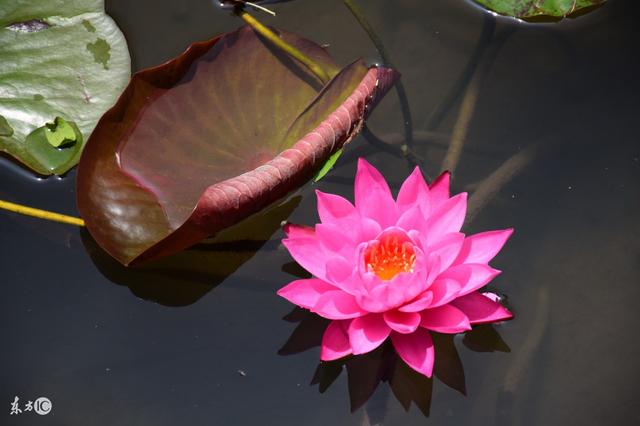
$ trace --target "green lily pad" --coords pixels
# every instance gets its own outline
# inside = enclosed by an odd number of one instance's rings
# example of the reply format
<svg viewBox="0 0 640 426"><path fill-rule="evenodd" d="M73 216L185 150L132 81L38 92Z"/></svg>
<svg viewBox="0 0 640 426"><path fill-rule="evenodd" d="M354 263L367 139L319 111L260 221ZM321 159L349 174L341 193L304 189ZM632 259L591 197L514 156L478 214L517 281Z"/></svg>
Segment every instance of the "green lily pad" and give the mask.
<svg viewBox="0 0 640 426"><path fill-rule="evenodd" d="M87 140L103 113L113 105L130 78L130 58L124 37L113 20L104 11L104 0L1 0L0 5L0 118L0 151L4 151L41 175L63 174L78 163L83 143ZM64 117L64 124L59 124L54 131L45 124L53 122L58 117ZM75 137L75 125L80 133L80 138Z"/></svg>
<svg viewBox="0 0 640 426"><path fill-rule="evenodd" d="M552 17L563 17L581 10L587 8L599 5L607 0L474 0L486 8L498 13L512 17L525 18L541 17L545 16Z"/></svg>
<svg viewBox="0 0 640 426"><path fill-rule="evenodd" d="M13 135L13 130L4 117L0 115L0 137L4 136L8 137Z"/></svg>
<svg viewBox="0 0 640 426"><path fill-rule="evenodd" d="M47 141L50 145L56 148L71 146L82 140L82 136L74 122L68 122L60 117L56 117L53 123L47 123L45 126L45 133Z"/></svg>

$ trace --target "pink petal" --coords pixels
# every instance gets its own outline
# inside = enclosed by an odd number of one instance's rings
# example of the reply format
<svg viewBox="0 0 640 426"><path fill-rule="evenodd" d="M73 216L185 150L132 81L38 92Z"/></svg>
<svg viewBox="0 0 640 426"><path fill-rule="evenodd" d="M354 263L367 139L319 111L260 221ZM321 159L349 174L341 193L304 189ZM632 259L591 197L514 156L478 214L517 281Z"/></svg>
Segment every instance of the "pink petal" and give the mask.
<svg viewBox="0 0 640 426"><path fill-rule="evenodd" d="M326 262L324 256L323 250L315 237L304 237L302 238L288 238L282 240L282 244L286 247L293 258L297 262L305 269L317 278L324 279L326 275L325 270L325 266Z"/></svg>
<svg viewBox="0 0 640 426"><path fill-rule="evenodd" d="M497 294L492 292L482 292L484 293L480 293L494 302L499 302L501 301L501 297Z"/></svg>
<svg viewBox="0 0 640 426"><path fill-rule="evenodd" d="M336 287L319 279L313 278L309 279L302 279L294 281L277 291L278 295L299 306L304 308L311 309L322 295L328 292L337 290Z"/></svg>
<svg viewBox="0 0 640 426"><path fill-rule="evenodd" d="M419 327L414 333L409 334L391 333L391 340L399 356L412 368L418 372L428 377L432 375L434 359L434 348L432 339L429 332Z"/></svg>
<svg viewBox="0 0 640 426"><path fill-rule="evenodd" d="M439 256L435 254L429 255L426 262L428 274L426 283L427 287L430 287L440 274L441 269L441 261Z"/></svg>
<svg viewBox="0 0 640 426"><path fill-rule="evenodd" d="M420 324L421 320L421 315L414 312L401 312L396 310L384 312L383 317L388 326L395 331L404 334L406 334L414 332Z"/></svg>
<svg viewBox="0 0 640 426"><path fill-rule="evenodd" d="M336 255L349 259L354 259L356 246L349 236L339 227L333 224L326 224L322 223L316 225L316 236L318 241L325 250L326 257L330 258Z"/></svg>
<svg viewBox="0 0 640 426"><path fill-rule="evenodd" d="M433 298L433 294L431 291L427 291L415 298L412 302L401 307L398 310L402 312L418 312L428 308L432 302Z"/></svg>
<svg viewBox="0 0 640 426"><path fill-rule="evenodd" d="M459 232L462 226L466 214L467 202L467 193L461 193L445 201L438 207L433 210L428 222L428 242L431 245L437 242L446 234Z"/></svg>
<svg viewBox="0 0 640 426"><path fill-rule="evenodd" d="M432 207L432 211L444 202L449 199L450 195L450 172L444 171L430 186L430 195Z"/></svg>
<svg viewBox="0 0 640 426"><path fill-rule="evenodd" d="M368 315L357 318L352 321L348 329L349 340L354 355L370 352L380 346L389 335L391 330L384 320L382 314L368 314Z"/></svg>
<svg viewBox="0 0 640 426"><path fill-rule="evenodd" d="M368 313L362 310L356 302L355 297L341 290L336 290L326 292L319 297L315 305L310 310L325 318L334 320L349 319L359 317Z"/></svg>
<svg viewBox="0 0 640 426"><path fill-rule="evenodd" d="M299 225L288 223L284 225L283 229L287 237L292 239L297 238L313 238L315 235L315 231L313 227L303 225Z"/></svg>
<svg viewBox="0 0 640 426"><path fill-rule="evenodd" d="M401 228L407 232L414 231L418 231L418 235L422 235L426 231L427 219L421 207L417 205L410 208L405 211L401 215L396 223L397 227Z"/></svg>
<svg viewBox="0 0 640 426"><path fill-rule="evenodd" d="M469 319L471 324L476 324L487 323L511 319L514 315L500 304L477 292L472 292L451 302L451 304L461 310Z"/></svg>
<svg viewBox="0 0 640 426"><path fill-rule="evenodd" d="M359 230L358 241L362 242L371 240L376 238L382 231L380 224L375 220L366 217L362 217L362 218L358 220Z"/></svg>
<svg viewBox="0 0 640 426"><path fill-rule="evenodd" d="M433 300L430 306L432 308L444 305L456 298L461 287L459 283L452 279L445 279L439 278L434 281L429 290L433 295Z"/></svg>
<svg viewBox="0 0 640 426"><path fill-rule="evenodd" d="M466 238L458 257L455 262L456 264L469 263L487 263L493 259L501 249L509 238L513 233L513 228L503 230L498 230L485 232L472 235Z"/></svg>
<svg viewBox="0 0 640 426"><path fill-rule="evenodd" d="M472 292L484 286L502 272L484 264L461 264L450 268L440 274L439 279L452 279L458 282L461 286L458 296L462 296Z"/></svg>
<svg viewBox="0 0 640 426"><path fill-rule="evenodd" d="M320 359L324 361L329 361L341 358L352 353L351 348L346 330L350 321L332 321L324 332L321 345Z"/></svg>
<svg viewBox="0 0 640 426"><path fill-rule="evenodd" d="M417 206L428 207L429 201L429 189L419 168L420 167L416 167L411 174L403 183L399 191L396 203L398 208L399 214ZM425 209L424 211L429 211Z"/></svg>
<svg viewBox="0 0 640 426"><path fill-rule="evenodd" d="M362 158L358 159L358 168L355 180L355 204L357 209L363 217L367 217L373 219L378 222L383 229L394 224L397 218L396 205L388 185L379 171Z"/></svg>
<svg viewBox="0 0 640 426"><path fill-rule="evenodd" d="M353 264L340 257L335 257L327 261L326 270L326 276L327 282L344 291L355 296L360 293L359 289L361 285L355 276Z"/></svg>
<svg viewBox="0 0 640 426"><path fill-rule="evenodd" d="M427 248L427 252L433 255L438 255L440 262L438 273L450 267L454 262L458 256L465 240L464 234L457 232L454 233L446 234L436 243Z"/></svg>
<svg viewBox="0 0 640 426"><path fill-rule="evenodd" d="M448 304L435 308L426 310L422 312L422 319L420 325L425 328L438 332L452 334L459 333L472 329L468 318L462 311Z"/></svg>
<svg viewBox="0 0 640 426"><path fill-rule="evenodd" d="M324 223L334 223L344 218L357 215L357 212L354 206L346 199L337 195L325 193L318 190L316 190L317 201L318 207L317 207L320 220Z"/></svg>

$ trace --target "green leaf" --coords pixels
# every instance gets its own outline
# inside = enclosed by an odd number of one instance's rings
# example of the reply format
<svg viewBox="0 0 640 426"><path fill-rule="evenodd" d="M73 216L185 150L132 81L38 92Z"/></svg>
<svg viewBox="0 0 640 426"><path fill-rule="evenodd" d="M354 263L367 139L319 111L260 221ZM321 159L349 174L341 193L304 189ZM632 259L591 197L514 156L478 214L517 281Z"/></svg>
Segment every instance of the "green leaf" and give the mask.
<svg viewBox="0 0 640 426"><path fill-rule="evenodd" d="M75 123L67 121L60 117L56 117L53 123L46 123L45 128L45 136L50 145L56 148L73 145L82 140L82 136Z"/></svg>
<svg viewBox="0 0 640 426"><path fill-rule="evenodd" d="M5 120L0 119L0 150L8 153L39 174L45 175L65 173L78 162L83 146L103 113L113 105L130 78L130 59L125 39L115 23L104 11L104 0L0 0L0 114ZM45 124L53 121L58 124L53 131ZM58 148L69 145L76 141L72 149L67 147L62 154ZM56 117L64 117L67 121L60 122ZM75 136L77 129L81 137Z"/></svg>
<svg viewBox="0 0 640 426"><path fill-rule="evenodd" d="M564 17L585 8L596 6L605 2L607 0L474 0L478 3L491 10L504 15L521 18L528 18L548 16L549 17Z"/></svg>
<svg viewBox="0 0 640 426"><path fill-rule="evenodd" d="M80 153L82 146L83 137L76 125L72 122L64 122L68 128L64 127L64 134L69 130L74 134L70 137L76 142L70 143L65 143L65 139L62 139L61 144L57 147L52 146L51 140L57 141L60 137L58 136L49 136L52 132L50 128L51 124L48 123L41 127L35 130L27 136L24 144L25 150L33 161L38 163L51 174L59 175L69 170L75 164L76 158Z"/></svg>
<svg viewBox="0 0 640 426"><path fill-rule="evenodd" d="M334 166L338 159L341 155L343 151L343 147L332 154L322 167L318 172L314 178L314 182L317 182L323 178Z"/></svg>
<svg viewBox="0 0 640 426"><path fill-rule="evenodd" d="M12 136L13 132L13 130L4 117L0 115L0 138L1 136L5 136L7 137Z"/></svg>

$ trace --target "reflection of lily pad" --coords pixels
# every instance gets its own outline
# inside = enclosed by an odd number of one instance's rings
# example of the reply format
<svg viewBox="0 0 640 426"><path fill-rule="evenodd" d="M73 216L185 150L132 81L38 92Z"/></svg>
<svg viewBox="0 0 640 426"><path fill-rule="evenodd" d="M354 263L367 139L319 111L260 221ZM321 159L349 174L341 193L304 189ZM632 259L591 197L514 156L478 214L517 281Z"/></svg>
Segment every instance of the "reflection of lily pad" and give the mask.
<svg viewBox="0 0 640 426"><path fill-rule="evenodd" d="M356 134L362 124L367 106L372 107L398 75L394 71L382 68L367 69L360 61L340 70L323 48L296 35L281 32L283 38L327 69L333 78L324 86L307 69L260 37L248 26L209 41L194 44L182 55L166 64L137 73L115 106L103 116L86 146L78 169L78 207L93 237L107 251L122 263L146 260L177 252L219 232L264 208L313 177L328 158Z"/></svg>
<svg viewBox="0 0 640 426"><path fill-rule="evenodd" d="M83 229L82 237L85 247L99 270L110 280L118 284L125 285L138 297L168 306L185 306L193 303L233 273L267 243L280 226L299 205L301 197L297 196L277 204L225 230L211 240L170 256L149 263L136 268L126 268L102 251Z"/></svg>
<svg viewBox="0 0 640 426"><path fill-rule="evenodd" d="M73 150L73 158L60 154L53 145L48 152L39 145L37 154L26 140L29 135L57 117L62 117L77 124L83 137L80 141L87 140L99 118L115 101L130 77L130 59L124 37L112 19L104 13L104 0L0 0L0 114L12 130L11 136L0 128L0 151L5 151L38 173L45 175L64 173L77 164L82 147Z"/></svg>
<svg viewBox="0 0 640 426"><path fill-rule="evenodd" d="M607 0L474 0L478 3L491 10L504 15L521 18L531 18L540 16L557 17L563 17L589 7L598 6Z"/></svg>

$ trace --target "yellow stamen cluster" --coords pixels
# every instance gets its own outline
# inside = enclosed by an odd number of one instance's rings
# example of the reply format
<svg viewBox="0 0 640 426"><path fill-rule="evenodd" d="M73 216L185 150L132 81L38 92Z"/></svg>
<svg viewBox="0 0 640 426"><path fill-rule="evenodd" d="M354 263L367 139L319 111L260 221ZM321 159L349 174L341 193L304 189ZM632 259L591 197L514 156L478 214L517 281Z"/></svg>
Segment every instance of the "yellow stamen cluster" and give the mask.
<svg viewBox="0 0 640 426"><path fill-rule="evenodd" d="M397 236L387 236L371 244L364 253L364 261L369 271L374 272L381 280L389 280L399 273L404 272L412 272L416 257L414 248L412 243L407 241L400 241Z"/></svg>

